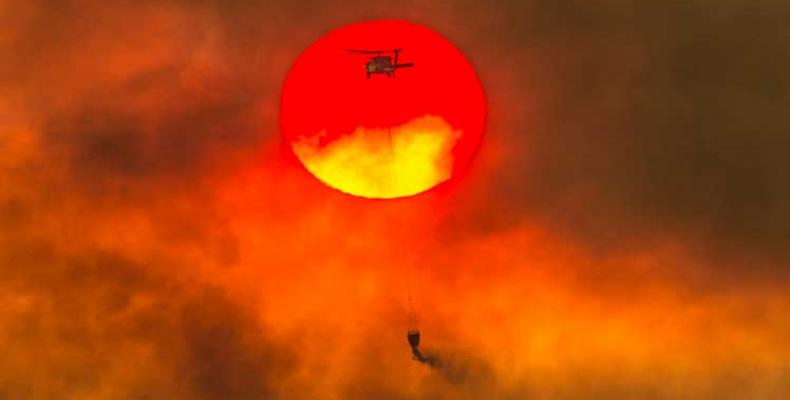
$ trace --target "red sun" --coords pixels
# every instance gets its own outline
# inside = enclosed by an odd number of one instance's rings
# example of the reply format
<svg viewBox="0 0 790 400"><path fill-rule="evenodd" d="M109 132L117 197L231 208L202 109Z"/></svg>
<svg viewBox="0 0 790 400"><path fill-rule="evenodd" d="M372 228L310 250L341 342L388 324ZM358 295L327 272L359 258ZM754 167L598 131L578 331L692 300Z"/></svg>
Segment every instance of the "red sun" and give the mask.
<svg viewBox="0 0 790 400"><path fill-rule="evenodd" d="M329 186L349 194L370 198L398 198L424 192L452 178L468 167L481 141L486 115L484 92L475 71L460 50L438 34L425 27L407 22L384 20L348 25L333 31L320 38L301 54L290 71L283 87L280 120L285 139L304 166L317 178ZM377 55L395 59L392 49L402 49L398 54L398 64L414 63L412 67L396 68L392 77L385 74L366 75L366 65L376 54L352 53L349 49L391 51Z"/></svg>

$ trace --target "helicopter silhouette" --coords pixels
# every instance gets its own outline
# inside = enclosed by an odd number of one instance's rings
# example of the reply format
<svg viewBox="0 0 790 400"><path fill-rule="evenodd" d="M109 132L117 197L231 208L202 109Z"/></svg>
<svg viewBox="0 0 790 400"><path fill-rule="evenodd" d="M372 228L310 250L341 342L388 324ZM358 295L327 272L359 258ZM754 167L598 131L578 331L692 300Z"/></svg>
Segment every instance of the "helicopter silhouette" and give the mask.
<svg viewBox="0 0 790 400"><path fill-rule="evenodd" d="M376 74L384 74L391 78L395 77L395 71L400 68L414 67L414 63L408 63L398 64L399 53L404 49L396 48L392 50L367 50L347 49L346 51L350 53L361 54L367 54L372 55L365 64L366 78L370 79L371 75ZM384 55L391 53L395 56Z"/></svg>

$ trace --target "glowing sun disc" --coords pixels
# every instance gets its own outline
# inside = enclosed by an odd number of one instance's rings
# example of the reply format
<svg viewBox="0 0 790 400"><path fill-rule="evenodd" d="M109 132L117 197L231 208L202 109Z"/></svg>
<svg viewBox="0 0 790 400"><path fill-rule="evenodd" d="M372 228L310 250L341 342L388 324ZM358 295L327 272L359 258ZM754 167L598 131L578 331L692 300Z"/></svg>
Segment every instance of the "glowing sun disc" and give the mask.
<svg viewBox="0 0 790 400"><path fill-rule="evenodd" d="M414 195L428 190L456 176L469 165L480 142L485 122L485 103L483 89L473 68L461 52L446 40L428 28L401 21L374 21L345 26L329 33L312 44L297 60L286 78L282 94L280 121L284 138L305 168L326 185L348 194L367 198L390 199ZM382 74L366 75L366 65L374 55L351 53L346 49L391 49L400 48L398 64L413 63L412 67L396 69L393 77Z"/></svg>

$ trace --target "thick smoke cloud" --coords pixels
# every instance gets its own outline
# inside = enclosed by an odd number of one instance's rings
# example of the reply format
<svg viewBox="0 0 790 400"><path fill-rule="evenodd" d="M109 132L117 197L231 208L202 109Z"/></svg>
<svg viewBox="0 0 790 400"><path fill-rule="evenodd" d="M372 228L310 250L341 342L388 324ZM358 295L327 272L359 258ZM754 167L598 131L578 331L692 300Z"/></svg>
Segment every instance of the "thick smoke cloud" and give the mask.
<svg viewBox="0 0 790 400"><path fill-rule="evenodd" d="M503 119L500 139L512 152L495 172L499 185L492 197L506 202L500 224L519 220L512 217L535 212L604 247L630 246L636 240L658 234L691 234L707 242L708 250L726 264L728 258L750 257L787 263L787 229L790 225L786 177L780 172L789 168L786 156L788 120L781 111L789 106L787 67L790 57L784 46L788 33L784 22L790 12L781 2L698 1L679 4L609 1L596 4L535 2L503 7L486 39L499 45L494 52L508 51L507 68L519 70L507 84L507 106L492 101L492 125ZM489 76L492 85L498 85L496 76ZM480 50L489 48L478 41Z"/></svg>
<svg viewBox="0 0 790 400"><path fill-rule="evenodd" d="M262 399L781 398L790 388L789 207L787 177L788 117L790 6L779 1L693 1L684 3L615 1L412 2L124 1L14 1L0 6L0 277L0 399ZM280 85L292 61L313 39L341 24L381 17L405 19L431 26L459 46L475 65L488 94L489 116L485 142L473 167L450 188L405 201L368 202L336 193L311 179L279 143L277 116ZM412 286L421 320L422 345L434 368L413 362L406 339L406 286Z"/></svg>
<svg viewBox="0 0 790 400"><path fill-rule="evenodd" d="M31 248L17 243L16 249L3 253L4 262L13 261L14 270L7 269L3 285L4 345L7 349L1 363L0 396L10 399L24 398L33 399L86 396L93 398L182 398L205 399L234 398L244 399L277 398L279 384L283 377L292 372L295 361L287 344L265 336L249 311L229 300L221 289L209 287L188 288L162 278L118 254L104 253L62 256L44 244Z"/></svg>

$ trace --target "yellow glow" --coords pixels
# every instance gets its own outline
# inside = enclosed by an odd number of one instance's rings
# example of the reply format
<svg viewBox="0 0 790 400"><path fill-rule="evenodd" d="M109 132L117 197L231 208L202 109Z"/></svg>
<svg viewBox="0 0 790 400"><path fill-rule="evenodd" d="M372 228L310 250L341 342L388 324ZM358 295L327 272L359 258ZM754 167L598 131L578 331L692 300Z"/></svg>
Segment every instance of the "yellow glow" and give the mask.
<svg viewBox="0 0 790 400"><path fill-rule="evenodd" d="M461 132L455 131L442 117L427 115L412 120L403 125L389 129L370 129L362 127L329 143L321 144L321 138L325 137L325 132L309 137L301 137L292 144L294 152L309 171L328 186L349 194L369 198L388 199L413 195L427 190L451 177L453 165L452 149Z"/></svg>

